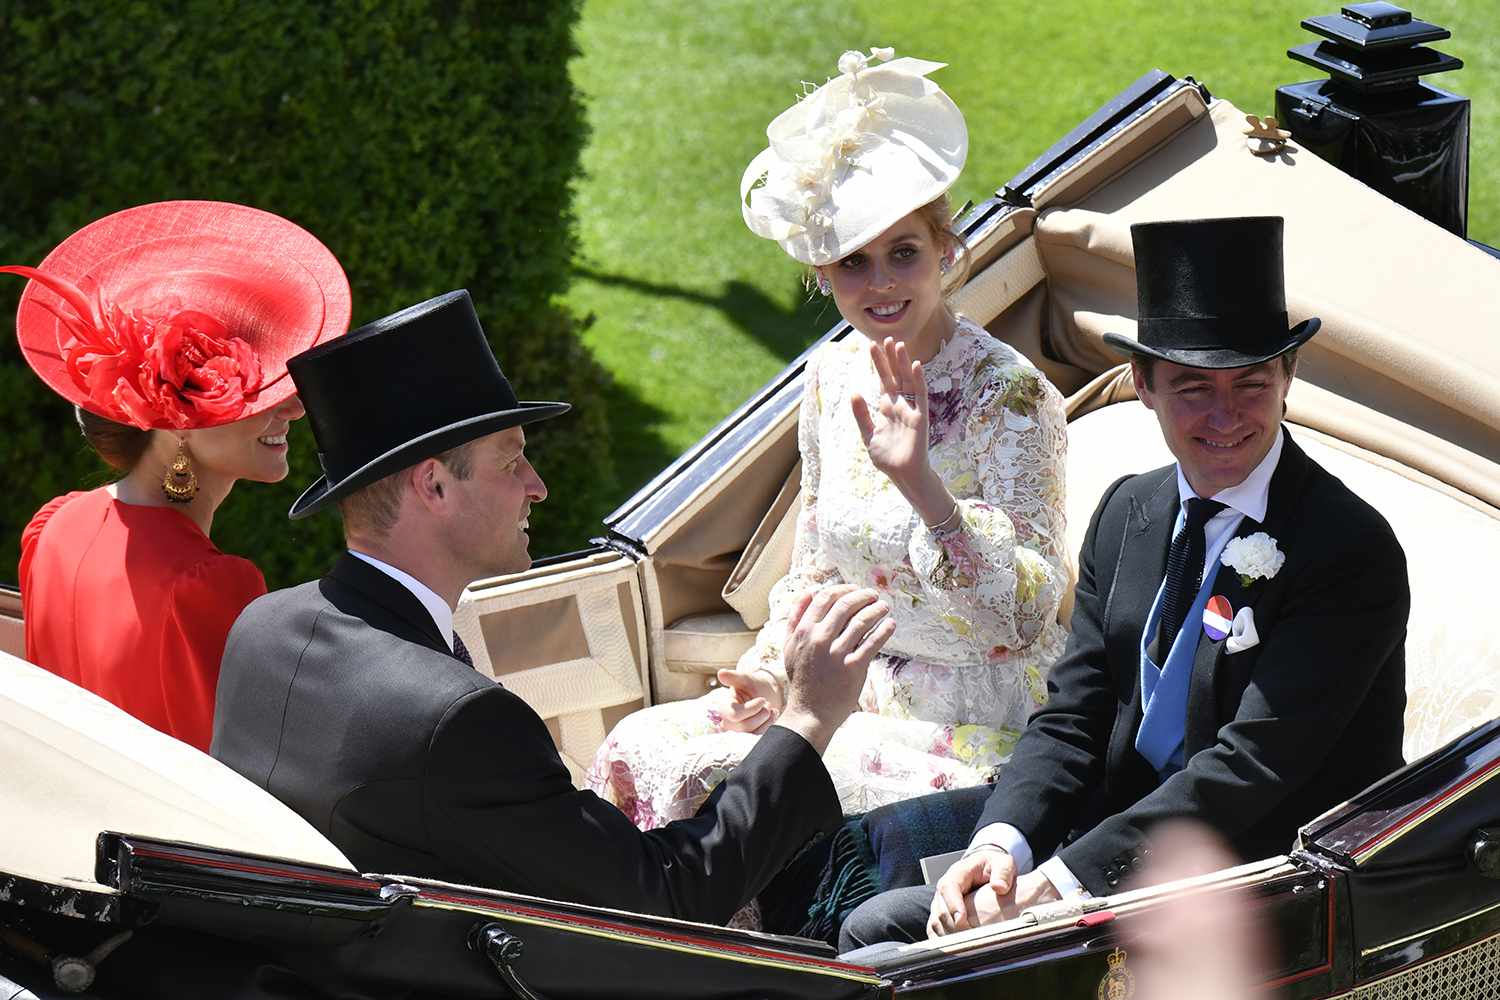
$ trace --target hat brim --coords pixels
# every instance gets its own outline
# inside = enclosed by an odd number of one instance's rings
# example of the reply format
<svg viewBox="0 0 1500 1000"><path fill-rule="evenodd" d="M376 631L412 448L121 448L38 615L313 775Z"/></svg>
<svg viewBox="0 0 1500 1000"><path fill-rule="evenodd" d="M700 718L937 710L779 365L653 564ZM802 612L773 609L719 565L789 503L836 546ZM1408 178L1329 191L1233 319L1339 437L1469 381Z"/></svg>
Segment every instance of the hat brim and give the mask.
<svg viewBox="0 0 1500 1000"><path fill-rule="evenodd" d="M267 336L251 344L260 361L263 379L261 391L233 419L240 419L273 409L296 391L284 368L288 357L346 333L351 313L351 295L347 276L330 250L308 231L280 216L241 204L203 201L170 201L128 208L93 222L70 235L41 262L38 269L92 291L101 275L128 276L136 286L149 286L151 274L168 272L174 250L202 271L205 252L212 250L211 264L205 269L229 278L267 271L266 257L279 258L295 278L303 306L263 331ZM99 415L118 422L122 415L99 411L70 375L57 347L62 326L54 311L65 308L59 295L32 280L22 293L15 327L23 357L54 393ZM132 262L139 256L138 273L132 273ZM152 426L171 427L164 419ZM212 420L195 426L212 426Z"/></svg>
<svg viewBox="0 0 1500 1000"><path fill-rule="evenodd" d="M1269 353L1247 353L1225 348L1199 349L1156 349L1120 334L1108 332L1103 335L1104 343L1124 354L1169 362L1192 368L1213 369L1228 369L1254 366L1276 358L1304 344L1320 329L1321 319L1312 317L1290 328L1285 342Z"/></svg>
<svg viewBox="0 0 1500 1000"><path fill-rule="evenodd" d="M755 235L775 240L790 257L811 267L831 264L866 246L903 218L944 194L955 183L966 161L969 141L966 123L958 107L927 75L946 64L905 57L860 71L858 88L850 74L841 73L776 117L767 128L768 146L751 161L740 181L740 205L744 221ZM831 118L859 108L870 94L879 94L881 114L855 127L856 152L846 153L829 131ZM815 205L806 200L816 190Z"/></svg>
<svg viewBox="0 0 1500 1000"><path fill-rule="evenodd" d="M571 404L559 402L522 402L515 408L476 416L427 432L384 453L336 482L330 482L325 474L305 490L289 509L288 516L293 520L303 518L369 484L430 457L495 432L561 415L571 409Z"/></svg>

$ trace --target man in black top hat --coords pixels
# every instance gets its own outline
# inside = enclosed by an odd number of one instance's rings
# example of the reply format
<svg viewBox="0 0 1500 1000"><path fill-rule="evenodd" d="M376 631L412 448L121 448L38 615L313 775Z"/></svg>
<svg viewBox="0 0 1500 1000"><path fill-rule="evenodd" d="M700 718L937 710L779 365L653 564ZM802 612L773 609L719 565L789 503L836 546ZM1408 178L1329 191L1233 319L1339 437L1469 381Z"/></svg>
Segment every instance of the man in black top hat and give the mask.
<svg viewBox="0 0 1500 1000"><path fill-rule="evenodd" d="M758 892L806 844L841 821L837 797L819 756L856 703L866 665L892 631L886 609L871 592L839 587L804 597L789 632L786 654L792 689L788 709L696 816L644 834L612 805L574 787L541 718L518 697L476 671L452 627L453 608L472 579L527 569L527 515L548 492L524 453L524 424L564 413L568 404L519 402L494 360L466 291L417 304L294 358L287 364L307 411L325 474L293 504L293 519L339 504L349 550L322 580L264 596L247 607L231 631L220 673L212 754L286 803L342 849L360 870L421 876L688 919L722 922Z"/></svg>
<svg viewBox="0 0 1500 1000"><path fill-rule="evenodd" d="M1132 227L1138 290L1138 340L1107 333L1106 342L1130 355L1136 392L1158 420L1176 465L1121 479L1105 492L1082 545L1069 644L1049 676L1049 701L1032 718L992 792L959 794L941 805L977 817L968 847L932 888L897 889L864 903L844 925L844 947L942 934L1015 915L1020 909L1066 896L1117 892L1149 857L1152 827L1170 819L1196 820L1214 829L1246 860L1288 851L1298 827L1401 765L1405 633L1410 594L1402 549L1382 517L1303 453L1281 425L1298 347L1319 329L1316 317L1288 329L1283 283L1281 218L1246 218L1139 224Z"/></svg>

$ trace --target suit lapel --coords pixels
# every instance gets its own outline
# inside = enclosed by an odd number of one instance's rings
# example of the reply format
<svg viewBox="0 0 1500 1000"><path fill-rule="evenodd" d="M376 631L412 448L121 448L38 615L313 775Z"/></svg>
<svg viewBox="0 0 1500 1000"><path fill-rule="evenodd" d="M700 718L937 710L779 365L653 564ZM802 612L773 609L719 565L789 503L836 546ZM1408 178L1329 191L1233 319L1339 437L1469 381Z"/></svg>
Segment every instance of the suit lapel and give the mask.
<svg viewBox="0 0 1500 1000"><path fill-rule="evenodd" d="M373 608L361 616L373 626L450 655L447 638L441 635L431 615L414 594L400 583L377 568L346 551L326 577L354 591Z"/></svg>
<svg viewBox="0 0 1500 1000"><path fill-rule="evenodd" d="M1223 720L1219 719L1215 696L1215 683L1226 640L1211 640L1203 630L1201 622L1189 623L1199 632L1190 684L1184 750L1189 755L1212 742ZM1270 535L1284 551L1293 523L1297 497L1301 492L1307 461L1305 453L1293 443L1290 434L1285 434L1282 453L1270 483L1265 522L1257 522L1248 517L1242 519L1233 537L1243 538L1261 531ZM1243 585L1238 573L1220 562L1211 594L1226 597L1234 614L1247 606L1255 608L1269 581L1254 581L1248 588Z"/></svg>
<svg viewBox="0 0 1500 1000"><path fill-rule="evenodd" d="M1139 644L1152 603L1164 577L1172 530L1180 506L1174 466L1148 475L1142 489L1130 498L1130 509L1125 526L1118 569L1114 581L1105 624L1119 662L1129 665L1132 686L1131 714L1137 726L1142 718Z"/></svg>
<svg viewBox="0 0 1500 1000"><path fill-rule="evenodd" d="M1190 680L1184 739L1184 753L1189 756L1214 738L1220 724L1214 696L1214 683L1225 640L1213 640L1206 634L1201 621L1184 623L1184 629L1191 627L1196 630L1198 641L1195 650L1193 671ZM1243 587L1239 575L1221 562L1218 566L1210 596L1223 596L1229 602L1233 615L1247 604L1253 605L1258 588L1252 587L1249 592ZM1233 538L1246 537L1264 529L1262 523L1247 517L1242 518Z"/></svg>

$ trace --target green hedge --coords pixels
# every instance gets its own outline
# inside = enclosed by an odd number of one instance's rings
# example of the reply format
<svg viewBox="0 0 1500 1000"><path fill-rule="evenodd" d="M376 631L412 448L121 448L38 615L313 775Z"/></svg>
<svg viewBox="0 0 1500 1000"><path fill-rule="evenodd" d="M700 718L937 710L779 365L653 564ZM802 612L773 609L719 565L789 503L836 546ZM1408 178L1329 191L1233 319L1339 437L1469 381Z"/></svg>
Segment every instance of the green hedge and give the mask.
<svg viewBox="0 0 1500 1000"><path fill-rule="evenodd" d="M570 190L587 127L568 73L579 0L451 0L280 0L226 4L218 0L101 4L85 0L25 0L0 5L0 137L0 262L34 264L71 231L110 212L151 201L188 198L237 201L288 216L319 236L339 257L351 279L356 325L457 286L470 289L502 365L523 398L572 400L573 414L533 428L529 450L554 495L533 514L534 556L575 547L598 530L597 517L617 495L602 397L608 378L579 342L579 323L555 302L567 285L575 235ZM0 345L0 578L14 579L20 529L38 506L61 491L95 486L108 478L76 432L70 411L27 370L10 335ZM327 514L291 524L284 511L318 471L311 436L302 420L292 439L292 476L279 486L241 483L218 514L214 535L221 548L253 557L276 588L320 574L340 544L338 518ZM0 277L0 328L10 332L23 281Z"/></svg>

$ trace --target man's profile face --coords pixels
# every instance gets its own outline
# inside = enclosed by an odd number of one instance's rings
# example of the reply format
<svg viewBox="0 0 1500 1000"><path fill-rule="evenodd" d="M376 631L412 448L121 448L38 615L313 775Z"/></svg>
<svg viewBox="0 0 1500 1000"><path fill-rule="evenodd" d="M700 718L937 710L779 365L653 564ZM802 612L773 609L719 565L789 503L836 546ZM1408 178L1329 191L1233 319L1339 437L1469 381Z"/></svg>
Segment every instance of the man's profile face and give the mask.
<svg viewBox="0 0 1500 1000"><path fill-rule="evenodd" d="M1204 499L1242 482L1267 454L1279 428L1290 380L1279 357L1258 365L1232 369L1198 369L1156 360L1149 388L1140 365L1133 365L1136 391L1144 404L1155 413L1165 440L1194 491Z"/></svg>
<svg viewBox="0 0 1500 1000"><path fill-rule="evenodd" d="M525 436L521 428L515 426L475 440L471 454L471 475L466 481L450 477L450 488L454 491L456 512L449 524L450 549L468 565L471 580L521 571L532 565L528 550L527 521L531 505L546 498L547 488L524 454Z"/></svg>

